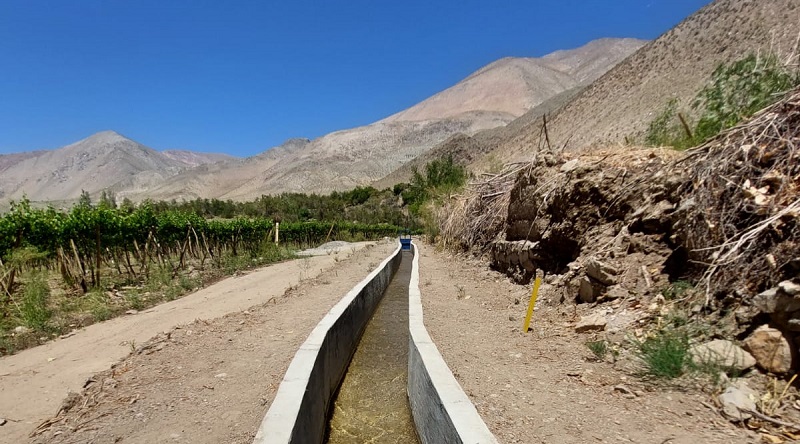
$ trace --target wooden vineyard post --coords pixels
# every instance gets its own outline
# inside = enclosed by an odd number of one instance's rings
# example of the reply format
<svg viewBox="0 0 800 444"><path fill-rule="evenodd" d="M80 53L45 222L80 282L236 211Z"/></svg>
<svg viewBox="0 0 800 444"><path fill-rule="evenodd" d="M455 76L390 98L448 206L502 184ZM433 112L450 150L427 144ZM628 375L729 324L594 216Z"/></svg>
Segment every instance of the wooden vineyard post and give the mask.
<svg viewBox="0 0 800 444"><path fill-rule="evenodd" d="M541 278L537 273L528 307L526 316L524 321L523 332L526 333L528 332L530 323L538 296L538 292L541 282Z"/></svg>

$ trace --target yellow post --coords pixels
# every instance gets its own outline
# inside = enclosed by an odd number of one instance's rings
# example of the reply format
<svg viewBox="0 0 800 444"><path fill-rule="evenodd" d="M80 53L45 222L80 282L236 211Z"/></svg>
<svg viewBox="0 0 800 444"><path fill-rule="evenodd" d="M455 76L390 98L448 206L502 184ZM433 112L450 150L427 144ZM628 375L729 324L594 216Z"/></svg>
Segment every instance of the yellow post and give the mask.
<svg viewBox="0 0 800 444"><path fill-rule="evenodd" d="M526 333L528 332L530 323L534 310L536 302L541 281L541 279L538 275L535 280L531 296L528 307L527 313L524 321L523 332Z"/></svg>

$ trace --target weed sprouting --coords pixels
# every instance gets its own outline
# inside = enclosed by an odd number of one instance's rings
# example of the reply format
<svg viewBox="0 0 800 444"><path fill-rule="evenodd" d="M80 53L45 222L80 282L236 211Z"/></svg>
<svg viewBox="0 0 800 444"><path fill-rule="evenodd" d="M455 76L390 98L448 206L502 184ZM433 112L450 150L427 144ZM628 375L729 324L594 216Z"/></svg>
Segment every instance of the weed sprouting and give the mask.
<svg viewBox="0 0 800 444"><path fill-rule="evenodd" d="M50 294L50 289L46 279L46 274L42 272L30 272L22 294L21 300L18 306L19 310L19 315L27 327L37 330L42 331L46 330L48 322L51 316L51 312L48 306L48 302Z"/></svg>
<svg viewBox="0 0 800 444"><path fill-rule="evenodd" d="M689 281L679 280L674 282L667 287L662 290L662 296L667 300L672 300L680 298L688 291L695 287Z"/></svg>
<svg viewBox="0 0 800 444"><path fill-rule="evenodd" d="M606 340L599 340L597 341L589 341L585 343L587 347L593 354L595 358L599 361L604 360L609 351L609 346Z"/></svg>
<svg viewBox="0 0 800 444"><path fill-rule="evenodd" d="M652 336L650 336L642 340L634 340L634 351L637 357L641 359L645 366L645 373L650 376L661 379L673 379L685 374L691 361L689 350L690 346L688 334L679 330L664 330L656 331Z"/></svg>

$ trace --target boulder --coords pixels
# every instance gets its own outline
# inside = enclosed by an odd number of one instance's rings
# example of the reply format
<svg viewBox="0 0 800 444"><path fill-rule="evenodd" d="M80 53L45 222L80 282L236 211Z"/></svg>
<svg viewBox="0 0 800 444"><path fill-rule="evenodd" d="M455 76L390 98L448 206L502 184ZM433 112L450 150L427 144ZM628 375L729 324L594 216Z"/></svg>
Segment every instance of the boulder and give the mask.
<svg viewBox="0 0 800 444"><path fill-rule="evenodd" d="M729 420L737 422L749 419L752 417L751 411L756 411L756 401L758 397L757 393L748 387L744 381L740 381L738 384L727 387L725 391L717 397L722 407L722 412Z"/></svg>
<svg viewBox="0 0 800 444"><path fill-rule="evenodd" d="M742 372L756 365L756 359L746 351L731 341L718 339L691 347L690 354L693 362L697 365L713 365L738 372Z"/></svg>
<svg viewBox="0 0 800 444"><path fill-rule="evenodd" d="M757 294L753 299L753 305L763 312L768 314L792 312L800 310L800 297L795 297L784 291L779 287L776 287Z"/></svg>
<svg viewBox="0 0 800 444"><path fill-rule="evenodd" d="M765 370L774 374L781 374L788 373L792 367L792 351L789 341L780 330L764 325L755 330L744 342L744 347L755 359L758 366Z"/></svg>
<svg viewBox="0 0 800 444"><path fill-rule="evenodd" d="M576 326L574 330L578 333L581 333L595 331L600 331L604 330L607 324L607 320L602 313L594 313L589 315L581 317L581 319Z"/></svg>
<svg viewBox="0 0 800 444"><path fill-rule="evenodd" d="M800 284L794 282L789 280L779 283L778 288L780 291L789 296L800 296Z"/></svg>
<svg viewBox="0 0 800 444"><path fill-rule="evenodd" d="M579 279L579 289L578 291L579 297L582 302L589 303L594 302L599 296L603 294L605 290L605 286L592 281L589 277L585 276Z"/></svg>
<svg viewBox="0 0 800 444"><path fill-rule="evenodd" d="M619 270L607 263L601 261L595 258L590 258L587 262L585 267L586 271L586 275L604 285L609 286L617 283L617 275L619 274Z"/></svg>

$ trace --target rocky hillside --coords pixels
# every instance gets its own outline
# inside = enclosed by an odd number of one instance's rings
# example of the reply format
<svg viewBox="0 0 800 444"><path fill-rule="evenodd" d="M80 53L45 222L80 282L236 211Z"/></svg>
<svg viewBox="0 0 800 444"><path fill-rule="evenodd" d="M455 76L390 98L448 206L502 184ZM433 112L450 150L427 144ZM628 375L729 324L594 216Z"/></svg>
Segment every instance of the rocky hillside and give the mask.
<svg viewBox="0 0 800 444"><path fill-rule="evenodd" d="M777 374L795 372L800 364L791 358L800 342L800 197L798 193L800 178L796 147L800 142L800 87L780 101L688 153L665 149L617 147L591 152L538 151L531 162L510 166L507 170L471 187L440 212L442 240L447 246L485 251L494 267L525 283L543 271L561 302L625 304L629 306L655 307L641 319L654 319L666 305L698 317L698 322L710 327L711 336L747 341L768 324L776 336L775 342L787 345L778 358L762 360L750 349L762 370Z"/></svg>
<svg viewBox="0 0 800 444"><path fill-rule="evenodd" d="M165 150L160 153L168 158L181 163L188 167L195 167L211 163L234 160L236 157L221 153L205 153L186 150Z"/></svg>
<svg viewBox="0 0 800 444"><path fill-rule="evenodd" d="M750 52L774 51L784 55L796 50L797 26L800 22L800 7L795 0L717 0L690 16L674 28L643 47L585 88L572 99L547 109L535 108L507 127L470 138L468 150L473 153L463 159L478 169L488 169L492 162L526 160L545 143L542 127L542 115L546 113L550 116L547 127L552 146L577 151L599 147L632 143L640 140L650 121L665 108L670 99L677 98L685 111L700 89L705 85L714 69L722 62L735 60ZM431 154L435 157L448 151L468 151L452 145L434 148ZM555 53L549 57L564 59L570 55Z"/></svg>
<svg viewBox="0 0 800 444"><path fill-rule="evenodd" d="M568 142L569 149L581 149L591 145L624 143L626 137L635 139L641 135L653 117L662 110L670 99L675 98L686 108L720 62L735 60L750 52L772 50L785 55L795 50L800 22L800 5L794 0L718 0L700 10L666 33L647 45L592 85L554 117L549 128L553 142L558 145Z"/></svg>

